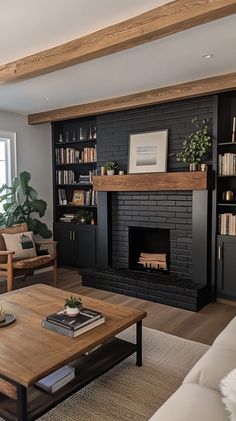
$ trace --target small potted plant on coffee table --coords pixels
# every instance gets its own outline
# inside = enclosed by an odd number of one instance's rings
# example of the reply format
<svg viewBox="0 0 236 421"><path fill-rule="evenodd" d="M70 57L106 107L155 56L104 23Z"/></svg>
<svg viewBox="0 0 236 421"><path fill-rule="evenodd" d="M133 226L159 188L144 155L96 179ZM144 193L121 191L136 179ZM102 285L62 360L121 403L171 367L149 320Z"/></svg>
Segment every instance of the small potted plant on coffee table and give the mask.
<svg viewBox="0 0 236 421"><path fill-rule="evenodd" d="M114 175L115 174L115 170L117 166L115 162L111 161L107 161L105 165L105 169L107 173L108 176Z"/></svg>
<svg viewBox="0 0 236 421"><path fill-rule="evenodd" d="M80 310L82 306L82 302L80 298L79 297L75 297L71 296L71 297L66 299L65 302L65 304L66 314L71 317L77 317L80 312Z"/></svg>

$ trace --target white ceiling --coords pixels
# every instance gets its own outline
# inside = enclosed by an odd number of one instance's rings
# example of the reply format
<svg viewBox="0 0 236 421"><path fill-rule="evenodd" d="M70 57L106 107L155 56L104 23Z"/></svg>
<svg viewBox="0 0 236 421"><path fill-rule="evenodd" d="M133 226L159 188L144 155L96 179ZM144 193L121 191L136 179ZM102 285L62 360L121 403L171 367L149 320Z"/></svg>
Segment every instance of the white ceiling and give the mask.
<svg viewBox="0 0 236 421"><path fill-rule="evenodd" d="M26 114L108 98L160 87L224 73L236 71L236 15L207 24L128 50L25 81L0 86L0 109L8 110ZM0 43L0 63L2 64L59 44L139 14L167 2L166 0L93 0L18 0L0 0L0 39L5 41ZM201 57L206 53L214 53L214 58L207 60Z"/></svg>

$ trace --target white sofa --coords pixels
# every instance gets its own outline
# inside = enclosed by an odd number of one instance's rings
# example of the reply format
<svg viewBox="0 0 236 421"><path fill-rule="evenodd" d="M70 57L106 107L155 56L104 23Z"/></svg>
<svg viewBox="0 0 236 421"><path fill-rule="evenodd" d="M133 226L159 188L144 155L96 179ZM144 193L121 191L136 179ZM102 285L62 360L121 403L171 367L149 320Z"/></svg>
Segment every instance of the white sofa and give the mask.
<svg viewBox="0 0 236 421"><path fill-rule="evenodd" d="M216 339L213 344L209 349L201 358L190 371L185 378L181 386L156 412L149 421L229 421L229 417L226 412L222 399L219 386L222 379L232 370L236 367L236 316Z"/></svg>

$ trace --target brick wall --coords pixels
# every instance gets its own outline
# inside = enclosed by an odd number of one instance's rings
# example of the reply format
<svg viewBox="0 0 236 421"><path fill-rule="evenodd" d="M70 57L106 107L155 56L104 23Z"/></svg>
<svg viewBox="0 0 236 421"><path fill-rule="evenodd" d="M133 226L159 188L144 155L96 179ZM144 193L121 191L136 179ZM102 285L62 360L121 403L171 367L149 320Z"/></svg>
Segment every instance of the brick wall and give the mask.
<svg viewBox="0 0 236 421"><path fill-rule="evenodd" d="M128 226L135 226L165 228L170 228L170 270L186 277L191 277L192 253L192 192L160 192L124 193L112 193L112 263L114 268L128 268ZM120 169L127 171L128 159L128 142L130 134L154 130L169 129L168 152L168 171L179 171L186 169L186 165L177 162L175 156L181 147L183 138L193 130L191 121L196 115L199 119L210 118L209 126L211 131L213 111L213 96L197 98L152 106L102 115L97 117L97 128L98 168L108 160L113 160L117 162ZM209 164L212 158L209 156Z"/></svg>

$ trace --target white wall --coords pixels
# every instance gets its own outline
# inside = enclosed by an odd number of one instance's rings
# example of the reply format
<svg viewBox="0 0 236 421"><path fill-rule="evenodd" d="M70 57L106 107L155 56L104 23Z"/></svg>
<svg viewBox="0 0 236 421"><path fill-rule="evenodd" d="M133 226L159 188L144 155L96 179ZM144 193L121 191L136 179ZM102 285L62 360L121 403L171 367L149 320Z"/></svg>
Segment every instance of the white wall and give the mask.
<svg viewBox="0 0 236 421"><path fill-rule="evenodd" d="M39 197L43 199L47 202L48 206L45 217L41 220L47 223L49 228L52 229L53 211L52 175L52 165L51 130L51 125L47 124L32 126L28 125L26 116L0 110L0 131L5 131L16 132L17 160L18 174L25 170L32 174L31 185L37 190Z"/></svg>

